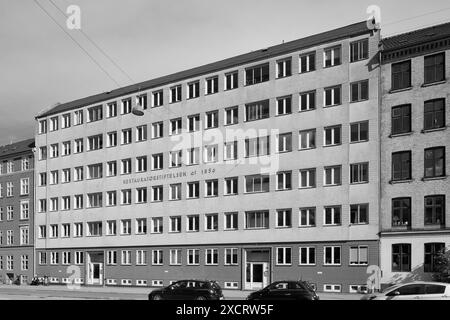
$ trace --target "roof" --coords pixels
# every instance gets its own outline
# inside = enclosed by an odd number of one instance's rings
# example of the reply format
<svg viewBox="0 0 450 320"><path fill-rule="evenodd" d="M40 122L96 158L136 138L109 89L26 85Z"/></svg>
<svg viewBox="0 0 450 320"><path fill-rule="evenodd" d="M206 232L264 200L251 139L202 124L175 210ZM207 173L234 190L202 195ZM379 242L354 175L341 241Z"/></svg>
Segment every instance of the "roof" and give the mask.
<svg viewBox="0 0 450 320"><path fill-rule="evenodd" d="M420 29L386 38L382 40L383 51L389 51L403 48L415 45L426 42L438 40L446 37L450 36L450 22L442 24Z"/></svg>
<svg viewBox="0 0 450 320"><path fill-rule="evenodd" d="M93 95L88 97L57 105L46 110L37 115L36 118L40 118L59 113L102 102L122 96L135 93L140 91L158 87L186 79L211 73L264 59L299 50L305 49L322 44L371 32L365 20L354 24L288 42L237 56L172 74L147 81L116 89L111 91Z"/></svg>
<svg viewBox="0 0 450 320"><path fill-rule="evenodd" d="M29 151L35 146L35 140L33 139L29 139L25 140L14 143L8 145L0 146L0 158L6 157L17 154Z"/></svg>

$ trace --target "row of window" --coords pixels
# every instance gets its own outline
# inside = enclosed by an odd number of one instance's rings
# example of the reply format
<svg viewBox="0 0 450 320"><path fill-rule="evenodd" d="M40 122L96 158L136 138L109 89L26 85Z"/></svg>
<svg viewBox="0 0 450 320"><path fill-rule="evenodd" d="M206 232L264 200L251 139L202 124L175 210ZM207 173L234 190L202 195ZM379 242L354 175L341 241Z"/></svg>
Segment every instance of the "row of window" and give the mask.
<svg viewBox="0 0 450 320"><path fill-rule="evenodd" d="M15 240L14 234L14 230L6 230L6 234L3 230L0 230L0 246L11 246L16 245ZM20 226L19 229L19 245L29 245L30 243L30 233L29 226ZM6 238L6 242L5 240L4 238Z"/></svg>
<svg viewBox="0 0 450 320"><path fill-rule="evenodd" d="M446 203L445 195L430 195L424 197L424 221L423 221L425 225L445 225L445 201ZM412 202L410 197L401 197L397 198L392 198L392 227L411 227L412 223Z"/></svg>
<svg viewBox="0 0 450 320"><path fill-rule="evenodd" d="M21 178L20 181L20 196L24 196L29 195L30 191L30 178ZM14 183L12 182L6 182L6 197L13 197L14 195ZM2 198L4 193L3 194L3 190L4 188L3 183L0 182L0 198Z"/></svg>
<svg viewBox="0 0 450 320"><path fill-rule="evenodd" d="M103 229L103 221L88 222L84 225L87 229L86 236L102 236L103 234L107 236L128 235L134 234L139 235L164 233L165 229L165 224L168 224L168 233L180 233L183 229L187 232L200 232L200 225L201 215L197 214L193 214L182 217L181 215L166 217L139 218L135 219L107 220ZM69 223L45 225L40 225L38 229L38 238L47 238L47 227L49 232L48 238L56 238L83 237L83 222L71 224ZM264 211L249 211L244 213L244 229L269 229L269 210ZM323 226L340 226L342 222L342 208L339 204L332 206L325 206L323 209ZM369 204L351 204L349 213L351 224L365 224L369 223ZM299 208L298 215L298 227L315 227L317 218L316 215L316 207ZM292 209L279 209L275 211L275 228L293 228L293 222ZM227 212L223 214L223 230L230 231L239 229L239 212ZM203 225L204 231L219 231L219 213L203 214ZM148 229L148 220L150 221L149 230ZM135 226L132 231L133 221Z"/></svg>
<svg viewBox="0 0 450 320"><path fill-rule="evenodd" d="M0 222L5 221L10 221L14 220L15 216L14 211L14 205L8 205L4 211L4 207L0 207ZM21 220L25 220L29 219L30 215L30 202L27 198L26 200L21 200L19 206L20 215L19 218ZM6 210L6 220L5 217L5 212Z"/></svg>
<svg viewBox="0 0 450 320"><path fill-rule="evenodd" d="M412 250L412 245L408 243L399 243L397 244L392 244L392 272L411 272ZM424 272L438 272L440 265L438 258L439 254L445 250L445 243L424 243Z"/></svg>
<svg viewBox="0 0 450 320"><path fill-rule="evenodd" d="M1 256L0 254L0 270L13 271L14 271L14 257L13 255ZM29 269L30 264L30 260L28 255L21 255L20 258L20 270L23 271L28 271Z"/></svg>
<svg viewBox="0 0 450 320"><path fill-rule="evenodd" d="M434 130L446 127L445 106L446 102L444 98L436 99L425 101L423 115L423 131ZM411 104L405 104L403 105L393 107L391 111L391 136L412 133L412 113Z"/></svg>
<svg viewBox="0 0 450 320"><path fill-rule="evenodd" d="M436 54L430 55L424 57L424 77L423 81L425 85L443 81L445 80L445 52L441 52ZM394 92L394 90L398 90L410 88L412 85L412 76L411 59L404 61L391 64L391 88Z"/></svg>
<svg viewBox="0 0 450 320"><path fill-rule="evenodd" d="M31 166L32 158L30 157L26 158L24 158L20 159L20 166L19 170L17 170L16 165L17 159L13 160L0 162L0 175L7 174L9 174L20 171L26 171L31 169Z"/></svg>
<svg viewBox="0 0 450 320"><path fill-rule="evenodd" d="M46 120L39 121L39 133L42 134L48 131L55 131L60 128L67 128L73 125L81 125L84 121L84 113L82 109L75 111L72 118L72 113L62 114L61 119L57 116L53 117L49 119L49 128ZM245 85L252 85L270 80L269 62L250 67L245 69L243 74L245 81ZM368 38L350 43L350 62L360 61L368 58ZM323 67L326 68L341 65L342 49L340 45L324 49L323 56ZM299 56L299 73L310 72L316 70L316 53L312 51ZM276 78L284 78L292 75L292 57L287 57L276 62ZM238 88L239 84L239 71L233 71L224 75L224 90L230 90ZM212 76L205 79L204 86L204 94L209 95L219 92L219 76ZM193 99L200 96L200 80L188 82L185 89L187 99ZM99 105L87 109L87 122L91 122L98 121L103 119L103 106ZM175 85L169 88L169 103L174 103L182 100L182 93L183 89L182 85ZM158 107L164 105L164 90L157 90L151 93L151 107ZM121 101L121 115L130 114L132 110L132 98L128 97ZM117 102L112 102L107 104L106 117L110 118L118 116L118 109ZM148 108L147 94L136 95L136 105L141 106L144 110ZM352 92L351 96L359 100L360 94Z"/></svg>

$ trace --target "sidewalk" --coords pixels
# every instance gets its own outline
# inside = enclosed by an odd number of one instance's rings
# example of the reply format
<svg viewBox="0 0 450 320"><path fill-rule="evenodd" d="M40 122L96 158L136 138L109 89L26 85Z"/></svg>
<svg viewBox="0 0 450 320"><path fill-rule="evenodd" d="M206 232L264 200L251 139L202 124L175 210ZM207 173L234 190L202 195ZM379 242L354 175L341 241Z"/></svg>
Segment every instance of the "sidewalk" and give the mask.
<svg viewBox="0 0 450 320"><path fill-rule="evenodd" d="M65 292L95 293L114 294L128 294L139 295L139 298L146 299L148 293L158 288L144 287L133 287L111 286L81 286L77 288L70 289L67 285L32 286L28 285L8 285L0 284L0 292L6 292L9 290L20 290L32 292L46 291ZM317 292L321 300L358 300L363 296L360 294L334 293L329 293ZM233 290L222 290L224 295L227 300L231 300L236 299L240 300L244 299L249 295L251 291Z"/></svg>

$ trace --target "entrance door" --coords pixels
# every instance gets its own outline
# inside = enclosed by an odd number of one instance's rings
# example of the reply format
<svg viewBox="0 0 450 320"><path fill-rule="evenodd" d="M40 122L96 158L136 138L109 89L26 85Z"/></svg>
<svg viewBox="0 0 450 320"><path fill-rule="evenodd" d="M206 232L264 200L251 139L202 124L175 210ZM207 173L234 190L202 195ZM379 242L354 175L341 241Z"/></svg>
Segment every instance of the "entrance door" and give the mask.
<svg viewBox="0 0 450 320"><path fill-rule="evenodd" d="M245 289L250 290L259 290L263 288L268 285L269 273L269 264L265 262L259 263L261 262L248 262L246 268L246 278Z"/></svg>
<svg viewBox="0 0 450 320"><path fill-rule="evenodd" d="M103 285L103 253L88 253L87 266L87 272L86 276L87 280L87 284L94 285Z"/></svg>

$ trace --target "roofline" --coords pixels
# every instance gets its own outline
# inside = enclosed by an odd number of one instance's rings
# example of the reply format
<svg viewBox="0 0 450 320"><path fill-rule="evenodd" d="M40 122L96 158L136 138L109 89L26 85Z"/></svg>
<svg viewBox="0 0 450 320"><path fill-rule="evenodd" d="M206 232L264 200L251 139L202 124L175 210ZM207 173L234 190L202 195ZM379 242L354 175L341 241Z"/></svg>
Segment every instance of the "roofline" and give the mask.
<svg viewBox="0 0 450 320"><path fill-rule="evenodd" d="M0 154L0 160L2 160L6 158L11 158L11 157L23 154L30 153L34 155L33 150L34 147L30 147L29 146L36 143L34 138L29 138L31 139L27 139L16 142L9 145L12 145L28 141L30 141L30 144L26 147L29 147L29 148L24 150L11 152L10 153ZM5 147L10 146L8 145L2 145L0 148Z"/></svg>
<svg viewBox="0 0 450 320"><path fill-rule="evenodd" d="M54 106L49 110L44 110L34 117L36 120L45 117L66 112L84 107L90 105L103 102L123 96L158 87L215 72L222 70L239 66L286 54L300 50L306 49L320 45L373 32L374 30L368 28L366 20L356 23L297 39L281 44L239 55L171 74L149 80L126 86L102 93L93 95ZM321 37L329 36L334 32L341 30L343 31L350 27L359 27L361 28L351 33L343 33L330 39L326 38L322 40ZM302 41L312 40L316 38L318 39L306 45L301 44ZM294 49L288 46L296 42L300 42ZM268 51L267 55L258 55L258 53ZM64 110L64 105L74 104L73 106L69 106ZM83 103L86 99L90 99L89 103ZM283 46L287 49L282 50Z"/></svg>
<svg viewBox="0 0 450 320"><path fill-rule="evenodd" d="M384 45L382 42L383 40L381 41L383 48L381 51L383 53L388 53L394 51L400 50L421 45L426 43L431 42L439 41L443 39L448 38L450 37L450 35L447 34L440 37L433 39L425 41L421 41L416 43L410 44L401 45L393 47L388 49L384 49Z"/></svg>

